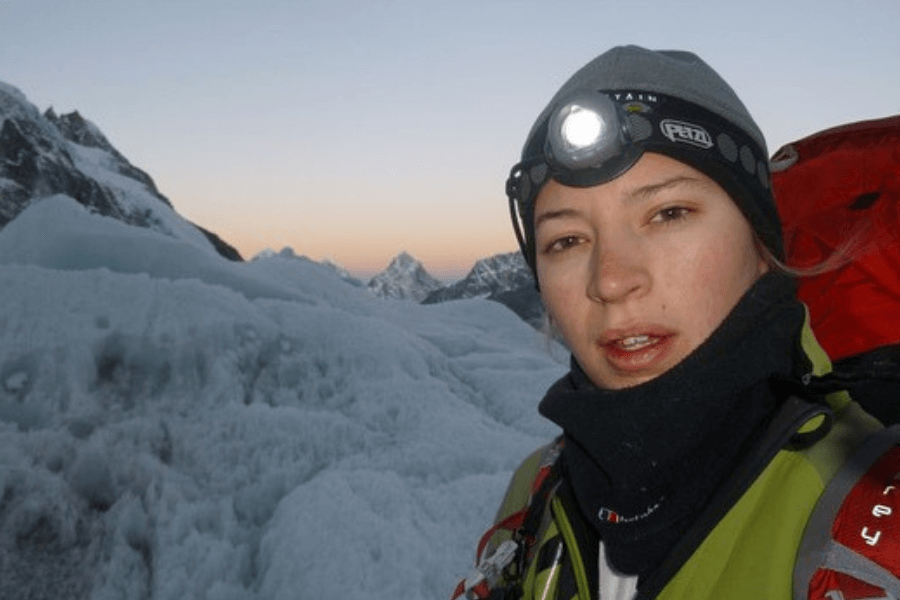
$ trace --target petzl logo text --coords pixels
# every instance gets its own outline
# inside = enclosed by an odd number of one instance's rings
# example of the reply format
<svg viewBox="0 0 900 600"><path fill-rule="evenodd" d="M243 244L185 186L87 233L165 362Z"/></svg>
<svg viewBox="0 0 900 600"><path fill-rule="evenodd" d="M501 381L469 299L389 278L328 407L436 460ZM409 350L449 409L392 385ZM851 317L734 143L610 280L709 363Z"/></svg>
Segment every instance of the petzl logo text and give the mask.
<svg viewBox="0 0 900 600"><path fill-rule="evenodd" d="M665 136L673 142L685 142L703 148L711 148L713 144L710 134L703 127L689 123L666 119L660 123L661 130Z"/></svg>

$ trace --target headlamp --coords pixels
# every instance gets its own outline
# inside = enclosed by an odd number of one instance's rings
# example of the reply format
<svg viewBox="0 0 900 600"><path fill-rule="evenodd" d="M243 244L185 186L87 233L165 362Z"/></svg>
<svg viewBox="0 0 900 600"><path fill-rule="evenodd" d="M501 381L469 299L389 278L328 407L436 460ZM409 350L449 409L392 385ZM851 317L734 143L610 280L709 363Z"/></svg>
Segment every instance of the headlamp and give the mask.
<svg viewBox="0 0 900 600"><path fill-rule="evenodd" d="M551 178L567 186L586 187L603 184L623 174L635 164L646 150L661 153L691 165L711 176L747 211L748 207L737 196L761 187L767 194L769 186L767 158L756 142L734 124L702 107L682 99L645 91L595 91L581 89L553 104L538 120L523 152L523 160L512 168L506 187L514 228L522 251L533 270L535 258L533 222L534 201L544 184Z"/></svg>
<svg viewBox="0 0 900 600"><path fill-rule="evenodd" d="M619 154L626 143L626 132L622 126L616 106L608 96L596 94L582 94L567 103L553 114L550 119L545 152L551 159L565 169L578 170L602 164L608 159Z"/></svg>

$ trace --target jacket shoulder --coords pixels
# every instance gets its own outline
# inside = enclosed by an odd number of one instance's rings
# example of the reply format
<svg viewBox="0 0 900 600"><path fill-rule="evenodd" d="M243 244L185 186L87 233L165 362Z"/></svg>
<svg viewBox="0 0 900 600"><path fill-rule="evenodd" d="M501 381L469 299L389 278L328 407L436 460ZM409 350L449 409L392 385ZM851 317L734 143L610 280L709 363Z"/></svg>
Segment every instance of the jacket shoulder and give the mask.
<svg viewBox="0 0 900 600"><path fill-rule="evenodd" d="M820 497L810 518L799 550L794 577L794 597L799 600L838 599L900 597L900 475L900 426L894 426L871 435L836 473Z"/></svg>
<svg viewBox="0 0 900 600"><path fill-rule="evenodd" d="M811 525L810 520L822 495L835 475L865 441L884 428L853 402L847 402L834 412L832 425L825 436L806 449L781 449L699 545L687 562L667 584L658 598L742 598L751 591L770 599L788 600L792 593L798 550ZM808 423L810 431L819 428L818 417Z"/></svg>
<svg viewBox="0 0 900 600"><path fill-rule="evenodd" d="M526 457L515 470L510 480L495 518L496 523L527 506L533 491L533 485L542 467L557 457L560 445L560 439L558 438L538 448Z"/></svg>

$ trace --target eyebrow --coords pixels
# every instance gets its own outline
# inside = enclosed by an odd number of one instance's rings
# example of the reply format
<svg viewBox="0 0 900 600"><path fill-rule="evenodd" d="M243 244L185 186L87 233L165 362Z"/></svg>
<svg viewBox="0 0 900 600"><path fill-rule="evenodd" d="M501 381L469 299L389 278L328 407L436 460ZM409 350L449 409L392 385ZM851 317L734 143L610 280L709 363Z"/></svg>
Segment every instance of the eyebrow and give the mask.
<svg viewBox="0 0 900 600"><path fill-rule="evenodd" d="M626 193L624 198L626 201L637 200L643 200L667 189L681 185L702 186L703 182L693 177L686 175L677 175L663 181L639 187Z"/></svg>
<svg viewBox="0 0 900 600"><path fill-rule="evenodd" d="M664 190L682 185L702 186L703 182L693 177L685 175L677 175L662 181L641 186L629 191L625 194L623 199L627 202L644 200ZM558 218L575 217L580 217L583 213L579 209L573 208L563 208L558 210L548 211L537 216L534 223L535 229L545 221Z"/></svg>
<svg viewBox="0 0 900 600"><path fill-rule="evenodd" d="M535 229L536 229L545 221L557 218L574 217L582 216L582 211L572 208L565 208L558 210L545 212L536 217L534 225Z"/></svg>

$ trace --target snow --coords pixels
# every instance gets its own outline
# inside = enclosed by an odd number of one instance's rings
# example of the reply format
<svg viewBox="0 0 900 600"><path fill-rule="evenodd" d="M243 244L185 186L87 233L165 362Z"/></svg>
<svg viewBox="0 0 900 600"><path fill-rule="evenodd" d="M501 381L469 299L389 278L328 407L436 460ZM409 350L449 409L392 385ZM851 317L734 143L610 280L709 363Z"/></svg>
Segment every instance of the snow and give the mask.
<svg viewBox="0 0 900 600"><path fill-rule="evenodd" d="M189 241L210 252L214 252L213 248L205 237L198 229L187 222L170 207L165 204L150 190L142 183L131 177L118 173L117 159L107 151L101 148L89 147L67 141L67 148L77 169L113 193L119 206L129 215L144 214L155 220L154 225L161 231L177 238ZM88 127L95 131L95 137L103 137L96 126L87 122Z"/></svg>
<svg viewBox="0 0 900 600"><path fill-rule="evenodd" d="M46 127L46 125L41 119L37 108L30 104L23 93L18 88L0 81L0 125L1 127L5 118L16 118L34 121L45 127L40 127L46 136L48 128L51 132L51 139L55 139L58 143L62 143L62 138L57 131L51 127Z"/></svg>
<svg viewBox="0 0 900 600"><path fill-rule="evenodd" d="M540 393L565 370L566 355L500 304L477 299L429 305L379 299L340 278L330 267L277 254L247 263L230 263L189 242L92 214L64 195L35 203L0 233L0 597L120 599L444 598L470 569L478 536L488 526L515 464L557 432L535 412Z"/></svg>

